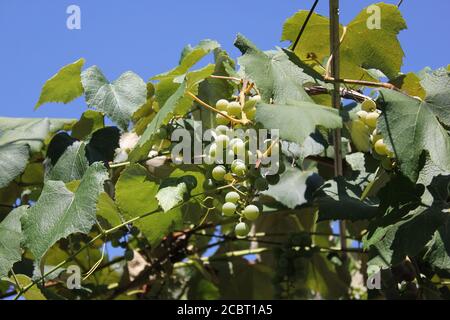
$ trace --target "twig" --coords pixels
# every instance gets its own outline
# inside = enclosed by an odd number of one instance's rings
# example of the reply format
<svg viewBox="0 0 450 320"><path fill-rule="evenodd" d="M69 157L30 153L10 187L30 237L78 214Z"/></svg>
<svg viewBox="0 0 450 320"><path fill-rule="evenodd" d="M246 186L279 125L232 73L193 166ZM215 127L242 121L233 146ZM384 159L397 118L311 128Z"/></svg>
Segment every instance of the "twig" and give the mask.
<svg viewBox="0 0 450 320"><path fill-rule="evenodd" d="M301 38L302 34L303 34L310 19L319 1L320 0L315 0L315 1L306 18L294 43L292 47L292 51L296 51L295 50Z"/></svg>
<svg viewBox="0 0 450 320"><path fill-rule="evenodd" d="M206 108L212 111L221 115L229 120L234 123L247 124L248 122L249 121L245 122L242 120L236 119L222 112L211 106L205 102L200 99L192 93L188 91L188 92L185 93L201 105Z"/></svg>

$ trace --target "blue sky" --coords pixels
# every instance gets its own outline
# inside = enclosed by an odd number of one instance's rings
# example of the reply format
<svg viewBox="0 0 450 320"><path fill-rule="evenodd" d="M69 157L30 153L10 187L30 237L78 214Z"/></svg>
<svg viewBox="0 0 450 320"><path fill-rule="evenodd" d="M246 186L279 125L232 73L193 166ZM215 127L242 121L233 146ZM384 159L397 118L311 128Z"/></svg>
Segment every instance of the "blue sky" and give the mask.
<svg viewBox="0 0 450 320"><path fill-rule="evenodd" d="M127 70L133 70L146 80L154 75L172 68L177 62L181 51L185 44L195 44L203 38L217 39L235 58L239 53L233 46L234 36L240 31L263 49L270 49L280 44L282 22L298 10L310 8L314 0L231 0L227 1L211 0L167 0L163 1L149 0L118 1L104 0L0 0L0 61L2 73L0 80L1 106L0 116L23 117L78 117L85 108L82 98L68 105L49 104L34 112L33 108L39 96L41 85L62 66L84 56L88 65L98 64L111 81ZM450 1L442 0L405 0L401 9L410 29L402 32L400 37L407 56L405 60L404 71L417 71L428 65L435 68L448 64L450 20L448 16ZM347 24L361 9L374 2L363 0L341 0L342 21ZM82 30L68 30L66 26L66 9L71 3L81 7ZM328 0L320 0L318 12L327 15ZM391 4L398 0L390 0Z"/></svg>

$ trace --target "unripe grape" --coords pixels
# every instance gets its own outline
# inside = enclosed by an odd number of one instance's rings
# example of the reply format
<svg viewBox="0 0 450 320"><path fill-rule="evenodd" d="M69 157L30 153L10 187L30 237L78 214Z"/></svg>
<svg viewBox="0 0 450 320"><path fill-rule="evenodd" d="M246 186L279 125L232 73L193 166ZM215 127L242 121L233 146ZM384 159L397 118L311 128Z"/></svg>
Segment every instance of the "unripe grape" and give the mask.
<svg viewBox="0 0 450 320"><path fill-rule="evenodd" d="M218 135L215 139L215 141L218 147L225 148L227 147L230 141L229 137L227 135L221 134L222 135Z"/></svg>
<svg viewBox="0 0 450 320"><path fill-rule="evenodd" d="M226 173L226 170L224 166L220 165L218 166L216 166L212 171L212 175L213 179L217 181L221 181L224 180L224 177Z"/></svg>
<svg viewBox="0 0 450 320"><path fill-rule="evenodd" d="M218 135L226 135L229 130L230 130L227 126L223 125L220 125L216 127L215 130Z"/></svg>
<svg viewBox="0 0 450 320"><path fill-rule="evenodd" d="M269 185L266 179L262 178L263 177L258 177L255 181L255 185L256 189L260 191L264 191L268 189Z"/></svg>
<svg viewBox="0 0 450 320"><path fill-rule="evenodd" d="M256 109L254 106L253 108L246 110L246 115L248 119L253 120L255 117L256 113Z"/></svg>
<svg viewBox="0 0 450 320"><path fill-rule="evenodd" d="M363 110L361 110L356 113L361 120L365 121L366 118L368 114L369 113Z"/></svg>
<svg viewBox="0 0 450 320"><path fill-rule="evenodd" d="M252 221L256 220L259 216L260 215L260 211L258 207L254 205L249 205L247 206L246 206L242 213L243 213L244 217L249 220Z"/></svg>
<svg viewBox="0 0 450 320"><path fill-rule="evenodd" d="M364 121L366 125L372 128L374 128L376 127L379 116L380 115L376 112L370 112L372 113L368 113Z"/></svg>
<svg viewBox="0 0 450 320"><path fill-rule="evenodd" d="M239 222L235 227L235 234L239 237L243 237L247 236L250 230L249 226L244 222Z"/></svg>
<svg viewBox="0 0 450 320"><path fill-rule="evenodd" d="M380 139L375 143L374 148L375 152L379 154L380 155L387 155L389 150L388 149L386 144L385 144L383 139Z"/></svg>
<svg viewBox="0 0 450 320"><path fill-rule="evenodd" d="M234 162L233 160L234 166L233 163L231 167L232 173L233 173L240 177L241 177L245 176L247 169L245 164L241 161L239 161L235 160Z"/></svg>
<svg viewBox="0 0 450 320"><path fill-rule="evenodd" d="M216 109L218 109L220 111L227 111L227 110L229 103L228 101L224 99L221 99L216 102Z"/></svg>
<svg viewBox="0 0 450 320"><path fill-rule="evenodd" d="M218 145L216 143L212 143L209 147L208 154L209 152L209 156L213 158L216 157L218 149Z"/></svg>
<svg viewBox="0 0 450 320"><path fill-rule="evenodd" d="M393 168L393 164L391 160L392 159L390 159L386 157L387 158L383 158L381 162L381 166L387 171L391 171Z"/></svg>
<svg viewBox="0 0 450 320"><path fill-rule="evenodd" d="M234 191L233 191L226 193L225 200L226 202L230 202L235 204L236 203L239 201L240 197L238 193Z"/></svg>
<svg viewBox="0 0 450 320"><path fill-rule="evenodd" d="M254 108L257 103L261 100L261 97L258 95L251 97L246 101L243 109L246 111Z"/></svg>
<svg viewBox="0 0 450 320"><path fill-rule="evenodd" d="M227 202L223 204L222 208L222 212L224 216L229 216L227 217L233 216L236 210L236 205L234 203L230 202Z"/></svg>
<svg viewBox="0 0 450 320"><path fill-rule="evenodd" d="M222 114L217 114L216 117L216 123L219 125L225 125L229 124L230 120L222 115ZM226 111L222 111L223 114L228 114L227 113Z"/></svg>
<svg viewBox="0 0 450 320"><path fill-rule="evenodd" d="M372 100L368 100L370 99L366 100L361 104L361 109L367 112L372 112L376 110L376 103Z"/></svg>
<svg viewBox="0 0 450 320"><path fill-rule="evenodd" d="M227 112L229 115L236 116L240 115L242 111L242 108L239 102L233 101L228 104Z"/></svg>
<svg viewBox="0 0 450 320"><path fill-rule="evenodd" d="M245 143L240 139L235 139L237 140L233 143L232 148L233 151L236 155L243 154L245 155Z"/></svg>

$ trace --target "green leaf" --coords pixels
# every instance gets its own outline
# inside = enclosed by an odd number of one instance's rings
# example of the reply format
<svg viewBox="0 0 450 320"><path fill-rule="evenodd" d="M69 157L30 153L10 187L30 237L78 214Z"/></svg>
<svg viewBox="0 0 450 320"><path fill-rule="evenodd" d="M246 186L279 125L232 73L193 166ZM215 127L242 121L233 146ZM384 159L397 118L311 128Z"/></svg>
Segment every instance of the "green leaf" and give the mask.
<svg viewBox="0 0 450 320"><path fill-rule="evenodd" d="M285 104L289 100L313 102L303 87L304 83L311 81L312 78L308 75L302 69L292 62L283 50L266 52L261 51L252 43L242 35L238 35L235 44L244 55L237 60L243 69L245 76L255 83L260 92L263 102L269 102L272 97L274 102L280 104Z"/></svg>
<svg viewBox="0 0 450 320"><path fill-rule="evenodd" d="M176 208L166 212L157 212L159 205L155 197L158 191L158 184L151 180L146 169L138 164L135 164L128 167L121 175L116 185L116 202L127 221L145 214L152 213L148 216L135 221L134 225L140 229L150 242L152 246L156 246L171 229L174 224L179 226L182 221L182 217L180 209Z"/></svg>
<svg viewBox="0 0 450 320"><path fill-rule="evenodd" d="M53 77L46 81L42 89L40 97L34 109L36 109L43 104L50 102L61 102L66 104L83 94L83 87L81 83L81 70L85 62L85 59L79 59L73 63L65 66L61 69Z"/></svg>
<svg viewBox="0 0 450 320"><path fill-rule="evenodd" d="M188 191L186 183L180 183L175 186L171 186L165 187L159 190L155 197L158 199L159 204L165 213L170 210L177 205L183 202L184 196Z"/></svg>
<svg viewBox="0 0 450 320"><path fill-rule="evenodd" d="M235 89L235 85L229 81L213 78L208 78L199 85L198 95L201 100L204 101L210 105L214 106L218 100L231 97ZM214 52L215 64L214 75L225 76L231 76L227 71L227 66L231 66L234 67L234 61L230 58L226 52L220 49L215 49ZM201 119L204 128L206 129L215 127L215 113L211 111L201 107L199 112L200 114L199 120Z"/></svg>
<svg viewBox="0 0 450 320"><path fill-rule="evenodd" d="M51 246L59 240L68 236L74 233L88 233L96 220L96 205L100 194L103 190L103 185L108 176L105 167L100 163L96 163L89 167L81 181L79 186L75 192L70 192L63 182L59 181L47 181L43 188L42 193L36 204L27 210L26 214L22 219L24 239L24 244L31 252L36 260L40 260Z"/></svg>
<svg viewBox="0 0 450 320"><path fill-rule="evenodd" d="M320 126L329 129L342 128L342 120L338 112L334 109L322 106L309 102L297 102L287 105L257 104L256 121L261 123L266 129L279 129L279 135L281 139L285 139L302 145L306 138L311 134L315 132L316 127Z"/></svg>
<svg viewBox="0 0 450 320"><path fill-rule="evenodd" d="M109 227L113 227L122 224L123 220L119 210L115 202L107 193L104 192L100 194L99 199L97 205L97 216L99 216L106 220L109 224L108 228Z"/></svg>
<svg viewBox="0 0 450 320"><path fill-rule="evenodd" d="M397 6L383 3L374 4L380 11L380 28L369 29L368 25L375 16L366 8L346 26L346 30L340 46L341 54L341 77L350 79L367 80L376 80L364 69L378 69L390 78L396 77L402 65L404 54L397 37L400 31L406 28L406 24ZM303 60L307 60L314 55L319 63L325 64L330 54L329 41L329 19L319 15L313 14L303 35L301 41L295 49L296 54ZM283 28L282 41L287 40L294 42L302 25L306 19L308 11L299 11L293 16L287 19ZM341 38L345 29L340 25ZM317 66L317 62L312 63Z"/></svg>
<svg viewBox="0 0 450 320"><path fill-rule="evenodd" d="M47 300L45 296L43 295L41 291L37 285L32 286L28 291L23 294L26 300ZM32 278L31 280L28 276L21 274L19 274L15 276L21 288L23 288L31 284L32 282ZM14 281L11 277L11 282L15 284L15 279Z"/></svg>
<svg viewBox="0 0 450 320"><path fill-rule="evenodd" d="M349 220L353 221L364 220L369 220L376 216L378 208L374 202L370 199L360 200L365 185L364 182L369 180L371 175L363 172L355 181L348 181L341 177L326 182L325 186L317 196L317 202L319 206L319 221L330 220Z"/></svg>
<svg viewBox="0 0 450 320"><path fill-rule="evenodd" d="M419 254L424 248L428 247L438 229L445 224L448 219L445 212L449 207L447 201L450 176L435 176L425 190L421 185L415 185L407 178L399 176L392 179L380 192L381 203L380 208L384 215L373 221L364 240L364 246L371 249L376 255L371 263L386 266L399 263L407 256L413 257Z"/></svg>
<svg viewBox="0 0 450 320"><path fill-rule="evenodd" d="M425 149L429 153L431 161L443 169L450 170L450 139L446 130L439 122L435 115L440 112L436 107L427 100L421 101L398 92L382 89L380 100L383 106L384 111L378 122L378 130L383 135L385 142L395 153L399 167L402 173L413 181L417 180L420 167L419 163L420 157Z"/></svg>
<svg viewBox="0 0 450 320"><path fill-rule="evenodd" d="M10 270L16 262L20 261L22 257L22 250L20 245L22 240L22 229L20 221L21 217L26 213L27 206L21 206L10 212L0 224L0 278L7 276Z"/></svg>
<svg viewBox="0 0 450 320"><path fill-rule="evenodd" d="M72 129L71 136L79 140L83 140L87 138L94 132L104 127L104 117L102 113L92 110L86 110L82 115L79 121L75 123Z"/></svg>
<svg viewBox="0 0 450 320"><path fill-rule="evenodd" d="M10 144L0 145L0 188L6 187L8 184L24 171L27 165L29 157L29 149L28 145L24 144L18 144L12 143Z"/></svg>
<svg viewBox="0 0 450 320"><path fill-rule="evenodd" d="M214 50L220 47L220 45L218 42L211 40L207 39L201 41L197 46L193 47L190 45L186 46L183 51L180 60L179 65L173 69L165 73L156 76L151 79L154 80L162 80L168 78L174 79L174 77L182 75L188 72L188 70L198 62L205 56Z"/></svg>
<svg viewBox="0 0 450 320"><path fill-rule="evenodd" d="M66 150L56 163L54 167L52 167L46 177L46 180L52 180L56 181L59 180L65 183L75 180L81 180L83 176L87 170L89 166L85 153L85 143L76 141L66 149Z"/></svg>
<svg viewBox="0 0 450 320"><path fill-rule="evenodd" d="M0 117L0 145L8 144L13 142L27 144L30 146L31 152L38 152L42 148L45 139L49 137L49 135L62 129L69 130L76 120L70 119L61 119L37 118L33 119L29 118L14 118Z"/></svg>
<svg viewBox="0 0 450 320"><path fill-rule="evenodd" d="M147 87L144 81L137 75L130 71L123 74L116 80L112 83L109 82L97 66L93 66L84 71L81 76L82 82L85 92L86 101L89 106L95 108L100 111L105 113L109 118L119 125L122 129L126 130L134 112L138 110L146 101L147 91Z"/></svg>
<svg viewBox="0 0 450 320"><path fill-rule="evenodd" d="M147 127L145 131L139 139L138 146L130 155L130 159L134 159L147 156L149 150L142 150L145 144L147 144L151 140L153 136L160 127L166 124L176 115L183 116L189 111L193 103L193 99L185 94L189 91L194 95L198 93L198 85L205 79L211 75L214 71L214 65L209 65L201 69L188 73L181 84L175 92L165 103Z"/></svg>
<svg viewBox="0 0 450 320"><path fill-rule="evenodd" d="M432 110L441 122L448 127L450 127L450 71L442 68L435 71L428 73L426 73L420 83L426 92L426 96L425 101L430 105Z"/></svg>
<svg viewBox="0 0 450 320"><path fill-rule="evenodd" d="M280 182L274 185L270 185L268 190L261 193L272 198L281 203L290 209L294 209L298 206L300 206L308 202L308 199L306 199L307 183L307 179L311 176L312 172L304 172L296 168L292 168L291 166L287 166L286 171L280 175Z"/></svg>

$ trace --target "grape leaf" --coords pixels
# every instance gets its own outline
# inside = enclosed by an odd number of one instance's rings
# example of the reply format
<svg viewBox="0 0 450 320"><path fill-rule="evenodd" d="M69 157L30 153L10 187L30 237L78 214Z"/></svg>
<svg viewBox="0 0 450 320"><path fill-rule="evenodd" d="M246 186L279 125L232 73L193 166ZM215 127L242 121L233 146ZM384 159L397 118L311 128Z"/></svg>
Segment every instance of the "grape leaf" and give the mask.
<svg viewBox="0 0 450 320"><path fill-rule="evenodd" d="M66 104L83 94L83 87L81 83L81 70L85 62L82 58L61 68L53 77L46 81L42 89L40 97L34 109L36 109L43 104L50 102L61 102Z"/></svg>
<svg viewBox="0 0 450 320"><path fill-rule="evenodd" d="M297 206L301 206L309 201L306 198L307 186L308 188L307 182L308 178L312 175L312 172L304 172L296 168L288 166L285 171L280 176L280 182L274 185L270 185L268 190L261 193L274 199L291 209L295 209Z"/></svg>
<svg viewBox="0 0 450 320"><path fill-rule="evenodd" d="M76 141L72 145L68 147L56 163L50 170L46 176L44 180L52 180L56 181L58 180L62 181L66 183L75 180L80 180L83 176L87 170L89 166L88 162L86 158L85 150L86 146L85 143Z"/></svg>
<svg viewBox="0 0 450 320"><path fill-rule="evenodd" d="M384 110L383 114L379 119L377 128L384 138L385 142L395 153L401 172L413 181L416 181L419 173L419 163L420 157L425 149L429 154L431 161L443 169L450 170L450 138L445 128L441 125L436 117L444 109L439 109L434 105L428 101L428 97L423 101L410 97L401 93L384 89L380 89L380 100Z"/></svg>
<svg viewBox="0 0 450 320"><path fill-rule="evenodd" d="M0 145L0 188L6 187L7 185L25 170L29 157L29 149L28 145L24 144L16 144L12 143L10 144Z"/></svg>
<svg viewBox="0 0 450 320"><path fill-rule="evenodd" d="M27 144L30 146L31 152L38 152L42 148L44 141L49 135L62 129L69 130L76 120L72 119L61 119L37 118L33 119L27 118L12 118L0 117L0 145L2 145L13 142Z"/></svg>
<svg viewBox="0 0 450 320"><path fill-rule="evenodd" d="M179 65L173 69L167 72L153 77L152 80L162 80L167 78L172 79L175 77L186 74L192 66L193 66L198 62L205 56L214 50L220 47L219 43L213 40L206 39L201 41L197 46L193 47L190 45L188 45L184 48L180 58Z"/></svg>
<svg viewBox="0 0 450 320"><path fill-rule="evenodd" d="M116 80L110 84L101 71L97 66L93 66L84 71L81 76L83 86L85 91L86 103L91 107L95 108L100 111L105 113L108 117L119 125L122 129L126 130L134 112L146 102L147 91L147 87L144 81L136 74L130 71L123 74Z"/></svg>
<svg viewBox="0 0 450 320"><path fill-rule="evenodd" d="M20 245L22 240L22 229L20 220L27 210L27 206L21 206L11 211L0 224L0 278L5 277L16 262L21 260L22 254L22 250Z"/></svg>
<svg viewBox="0 0 450 320"><path fill-rule="evenodd" d="M82 115L79 121L74 124L71 135L75 138L79 140L85 139L94 132L104 127L104 117L102 113L92 110L86 110Z"/></svg>
<svg viewBox="0 0 450 320"><path fill-rule="evenodd" d="M155 133L161 126L166 124L176 115L185 115L191 107L193 102L192 98L186 95L187 91L193 94L198 94L198 85L205 79L211 75L214 71L214 65L209 65L201 69L188 73L182 81L183 81L174 94L170 96L170 97L162 107L150 123L140 138L137 146L130 155L130 159L135 159L139 157L146 157L149 150L143 146L150 141Z"/></svg>
<svg viewBox="0 0 450 320"><path fill-rule="evenodd" d="M158 192L155 196L164 212L166 212L170 210L177 205L183 202L184 196L188 191L186 183L180 183L175 186L168 186L161 189Z"/></svg>
<svg viewBox="0 0 450 320"><path fill-rule="evenodd" d="M430 105L432 110L441 122L448 127L450 127L450 71L443 68L427 73L426 72L420 83L426 92L426 96L425 101Z"/></svg>
<svg viewBox="0 0 450 320"><path fill-rule="evenodd" d="M376 3L373 8L380 10L380 28L369 29L368 25L377 17L367 8L363 9L358 16L349 23L346 27L340 26L340 32L342 39L340 47L341 53L341 74L342 78L377 81L364 69L377 69L383 72L387 77L392 78L398 74L403 61L404 54L397 37L400 31L406 29L406 24L397 6L383 3ZM303 60L311 60L311 56L315 57L314 65L323 64L330 54L329 41L329 19L317 14L313 14L303 35L302 40L295 49L296 54ZM300 11L286 20L283 28L282 41L287 40L294 42L302 25L306 19L308 11Z"/></svg>
<svg viewBox="0 0 450 320"><path fill-rule="evenodd" d="M301 145L309 135L315 132L317 126L321 126L328 129L342 128L342 120L338 112L334 109L322 106L309 102L300 101L286 105L257 104L256 121L261 123L266 129L278 129L280 138L295 142Z"/></svg>
<svg viewBox="0 0 450 320"><path fill-rule="evenodd" d="M146 217L135 221L134 225L140 229L150 242L152 246L157 245L170 230L173 225L180 225L182 222L182 215L180 209L176 208L166 212L157 212L159 205L155 197L158 191L158 184L151 180L146 169L138 164L134 164L127 168L121 175L116 185L116 202L124 216L126 220L132 219L141 216L145 214L152 213Z"/></svg>
<svg viewBox="0 0 450 320"><path fill-rule="evenodd" d="M47 181L44 186L42 193L35 205L28 209L26 214L22 219L24 239L24 244L31 252L36 260L40 260L51 246L59 240L77 232L84 233L88 233L96 220L96 205L99 196L103 189L103 185L108 176L105 167L100 163L96 163L89 167L75 192L70 192L63 182L59 181Z"/></svg>
<svg viewBox="0 0 450 320"><path fill-rule="evenodd" d="M291 61L285 52L280 50L267 52L260 51L257 47L242 35L238 35L235 41L235 46L244 54L237 60L243 69L245 76L255 83L261 93L261 97L264 102L269 102L272 97L274 102L280 104L284 104L289 100L313 102L303 87L303 84L311 80L310 76L303 72L303 70Z"/></svg>

